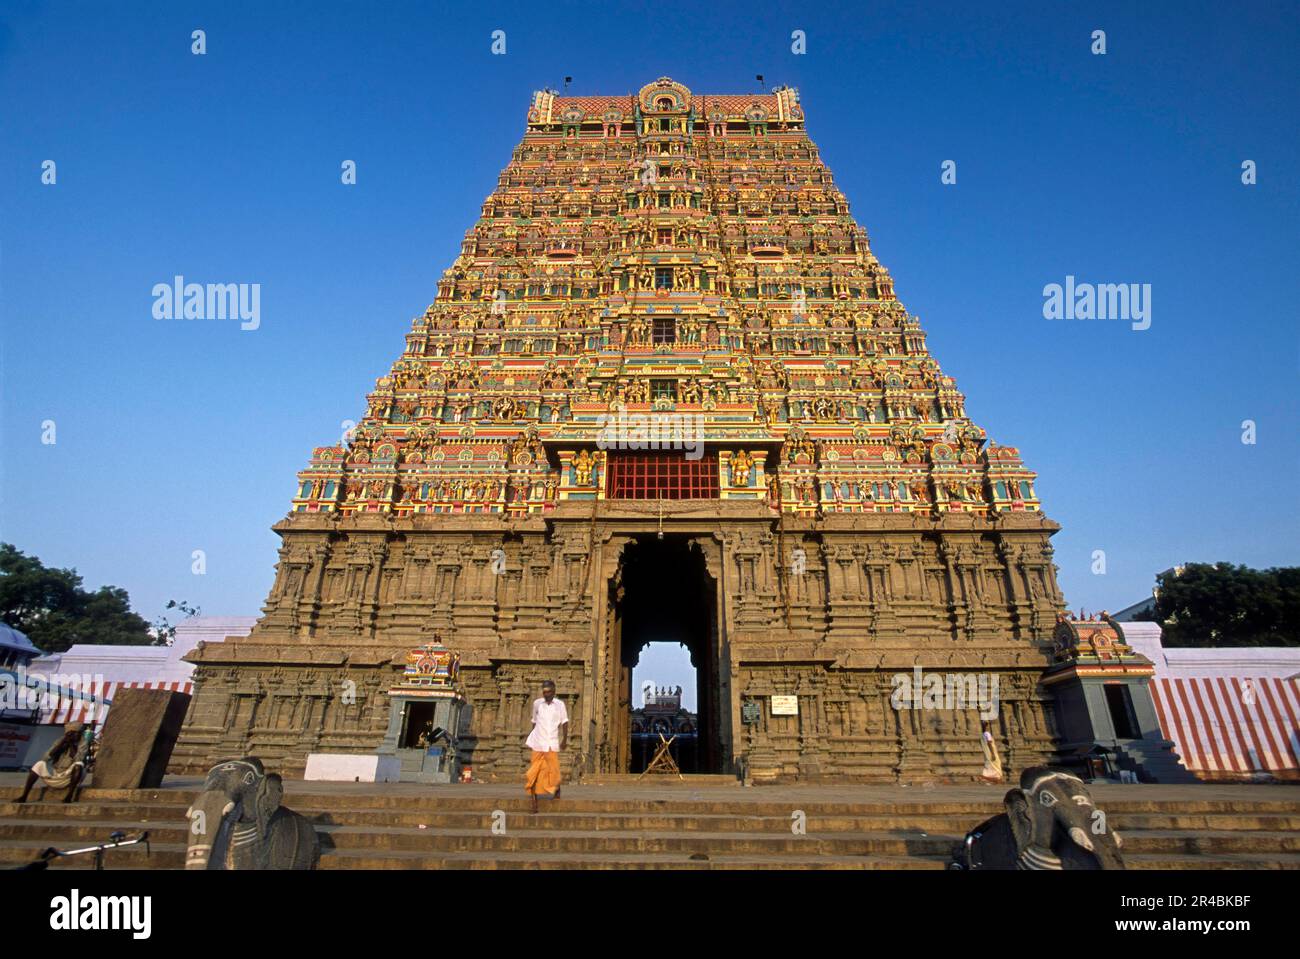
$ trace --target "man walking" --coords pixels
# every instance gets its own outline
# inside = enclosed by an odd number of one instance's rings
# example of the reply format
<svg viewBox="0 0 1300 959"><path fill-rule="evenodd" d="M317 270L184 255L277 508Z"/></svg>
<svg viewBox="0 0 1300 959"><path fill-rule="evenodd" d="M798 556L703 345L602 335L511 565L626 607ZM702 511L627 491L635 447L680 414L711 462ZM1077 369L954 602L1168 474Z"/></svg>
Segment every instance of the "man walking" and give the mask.
<svg viewBox="0 0 1300 959"><path fill-rule="evenodd" d="M532 711L533 728L525 743L532 751L531 762L527 772L525 788L531 797L531 813L538 813L538 792L553 794L555 799L560 798L561 773L558 753L567 747L568 716L564 702L555 697L555 683L548 679L541 686L543 696L534 701Z"/></svg>

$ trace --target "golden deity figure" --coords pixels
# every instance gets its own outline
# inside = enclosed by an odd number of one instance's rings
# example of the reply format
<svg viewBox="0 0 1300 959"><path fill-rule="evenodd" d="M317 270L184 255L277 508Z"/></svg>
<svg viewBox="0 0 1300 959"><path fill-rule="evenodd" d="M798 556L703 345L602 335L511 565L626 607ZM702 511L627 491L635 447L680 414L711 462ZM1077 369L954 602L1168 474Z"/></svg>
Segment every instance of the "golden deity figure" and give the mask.
<svg viewBox="0 0 1300 959"><path fill-rule="evenodd" d="M588 450L584 449L578 453L573 462L575 484L581 486L591 485L594 460Z"/></svg>
<svg viewBox="0 0 1300 959"><path fill-rule="evenodd" d="M751 455L742 449L732 454L730 460L731 486L748 486L750 482L750 475L754 465L754 461Z"/></svg>

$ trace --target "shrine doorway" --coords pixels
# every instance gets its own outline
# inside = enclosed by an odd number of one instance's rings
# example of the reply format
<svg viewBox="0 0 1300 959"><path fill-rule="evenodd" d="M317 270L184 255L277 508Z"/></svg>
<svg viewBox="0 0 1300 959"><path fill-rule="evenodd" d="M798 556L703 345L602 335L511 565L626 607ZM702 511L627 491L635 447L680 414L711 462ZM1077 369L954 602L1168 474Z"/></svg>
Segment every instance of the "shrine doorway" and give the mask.
<svg viewBox="0 0 1300 959"><path fill-rule="evenodd" d="M633 687L633 674L647 645L663 643L679 644L687 650L694 675L693 695L687 696L685 682L659 683L656 705L663 705L682 686L681 700L694 704L685 717L676 709L669 724L677 732L692 731L673 748L674 757L690 766L682 772L715 773L728 771L722 733L726 710L720 686L716 583L708 571L702 548L690 536L648 535L634 538L623 550L618 575L611 584L610 595L615 656L612 664L609 743L613 752L611 772L640 772L643 767L641 743L634 744L634 720L645 726L646 714L634 715L642 700L642 690Z"/></svg>
<svg viewBox="0 0 1300 959"><path fill-rule="evenodd" d="M404 712L402 729L400 735L400 748L410 749L423 748L420 739L421 734L428 734L432 732L435 715L435 704L431 702L421 702L415 701L408 703Z"/></svg>

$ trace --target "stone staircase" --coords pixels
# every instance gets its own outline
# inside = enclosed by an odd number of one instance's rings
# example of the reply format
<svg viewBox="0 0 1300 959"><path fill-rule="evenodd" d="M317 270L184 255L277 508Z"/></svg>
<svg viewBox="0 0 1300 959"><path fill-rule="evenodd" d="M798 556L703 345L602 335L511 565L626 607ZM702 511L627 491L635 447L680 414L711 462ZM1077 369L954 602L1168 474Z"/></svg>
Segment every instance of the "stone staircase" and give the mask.
<svg viewBox="0 0 1300 959"><path fill-rule="evenodd" d="M1138 740L1122 740L1115 744L1117 768L1135 773L1140 781L1167 784L1194 784L1199 781L1178 759L1172 749L1173 744L1166 740Z"/></svg>
<svg viewBox="0 0 1300 959"><path fill-rule="evenodd" d="M532 816L518 786L477 785L412 788L288 783L287 806L312 818L322 839L322 869L506 869L511 868L774 869L944 869L952 847L969 828L1001 810L1002 789L817 789L745 788L688 781L678 787L574 784ZM1258 786L1257 798L1227 798L1213 787L1128 787L1097 799L1123 837L1130 869L1300 869L1300 789ZM48 846L64 849L105 841L112 831L150 831L151 852L138 845L107 853L107 868L181 869L188 826L184 814L197 789L111 790L90 788L71 806L52 801L15 804L16 789L0 789L0 868L11 868L35 859ZM89 867L91 856L55 860L53 868ZM806 820L806 834L791 831L798 810Z"/></svg>

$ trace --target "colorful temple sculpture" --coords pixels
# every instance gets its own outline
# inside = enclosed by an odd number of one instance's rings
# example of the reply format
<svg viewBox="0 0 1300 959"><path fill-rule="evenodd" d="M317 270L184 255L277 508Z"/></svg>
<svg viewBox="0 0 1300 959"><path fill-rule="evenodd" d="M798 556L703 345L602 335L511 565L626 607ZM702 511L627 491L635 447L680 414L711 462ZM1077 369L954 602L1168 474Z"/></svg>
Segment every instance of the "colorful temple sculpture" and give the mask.
<svg viewBox="0 0 1300 959"><path fill-rule="evenodd" d="M553 678L572 718L565 772L626 772L631 765L631 673L646 642L672 639L688 646L698 675L699 771L884 782L977 777L985 760L976 708L901 711L890 706L893 675L914 670L995 673L1002 706L990 729L1010 770L1050 760L1059 741L1051 696L1040 684L1062 600L1048 539L1059 527L1045 517L1017 449L992 443L966 416L963 395L941 369L808 135L796 90L757 95L700 95L665 77L628 96L534 95L524 136L388 374L379 378L350 441L316 449L285 520L275 581L253 634L194 651L198 691L172 768L206 769L216 757L255 754L285 775L299 774L309 752L374 753L389 727L389 695L408 651L442 635L457 652L466 706L457 749L479 779L520 775L532 702L542 679ZM797 708L745 714L741 706L774 697Z"/></svg>

